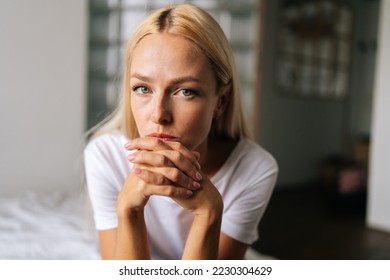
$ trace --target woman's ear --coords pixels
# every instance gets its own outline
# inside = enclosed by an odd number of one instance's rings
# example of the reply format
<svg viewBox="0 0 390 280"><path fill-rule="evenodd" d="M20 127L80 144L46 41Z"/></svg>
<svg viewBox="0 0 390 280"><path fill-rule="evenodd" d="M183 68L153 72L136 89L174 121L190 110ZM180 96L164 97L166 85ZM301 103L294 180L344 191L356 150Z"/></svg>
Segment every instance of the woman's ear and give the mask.
<svg viewBox="0 0 390 280"><path fill-rule="evenodd" d="M214 119L218 119L222 116L225 111L230 100L231 94L231 83L228 84L223 86L222 86L220 90L219 95L218 101L214 111Z"/></svg>

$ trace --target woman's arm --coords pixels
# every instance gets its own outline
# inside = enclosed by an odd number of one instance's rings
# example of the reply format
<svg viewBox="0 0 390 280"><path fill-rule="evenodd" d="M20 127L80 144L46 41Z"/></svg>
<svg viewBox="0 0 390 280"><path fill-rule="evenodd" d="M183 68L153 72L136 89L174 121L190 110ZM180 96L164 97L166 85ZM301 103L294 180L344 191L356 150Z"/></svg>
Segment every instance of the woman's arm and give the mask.
<svg viewBox="0 0 390 280"><path fill-rule="evenodd" d="M101 257L103 260L107 260L114 259L115 253L115 249L114 245L116 244L116 236L117 228L113 228L115 229L103 230L98 231L99 243L100 253Z"/></svg>
<svg viewBox="0 0 390 280"><path fill-rule="evenodd" d="M112 230L99 232L99 238L102 257L105 259L150 259L150 252L144 216L144 208L148 201L150 195L158 195L184 199L192 195L194 190L199 188L200 184L194 181L200 179L197 175L198 166L196 154L182 149L181 153L174 151L167 145L160 141L153 139L138 139L134 141L134 146L127 145L128 150L135 147L138 151L132 154L128 159L134 163L133 168L126 179L117 199L117 209L118 227Z"/></svg>
<svg viewBox="0 0 390 280"><path fill-rule="evenodd" d="M147 232L144 217L144 212L143 208L141 209L131 209L128 211L123 211L122 213L118 213L118 225L116 237L117 242L116 242L114 259L131 259L146 260L151 258L149 246L147 238Z"/></svg>
<svg viewBox="0 0 390 280"><path fill-rule="evenodd" d="M191 212L195 215L185 246L182 259L218 259L219 240L223 208L223 203L221 195L205 174L200 172L194 153L187 150L178 143L171 143L165 142L164 145L169 145L172 150L166 149L157 150L154 144L155 153L150 152L151 147L148 145L157 140L145 139L141 140L137 139L137 142L133 142L130 147L140 150L129 159L133 162L140 165L140 170L136 173L145 183L162 188L166 184L174 186L171 191L185 190L190 193L186 196L179 196L172 193L167 195L174 199L179 205Z"/></svg>
<svg viewBox="0 0 390 280"><path fill-rule="evenodd" d="M117 228L99 231L99 241L101 257L105 260L116 259L150 259L149 246L148 247L146 228L144 222L143 217L135 217L135 219L127 217L122 218L118 216L119 223Z"/></svg>
<svg viewBox="0 0 390 280"><path fill-rule="evenodd" d="M240 242L221 232L219 239L219 248L218 259L230 259L234 260L243 259L247 250L250 245ZM114 229L99 231L99 239L102 259L114 259L115 253L114 255L115 249L111 244L116 244L117 232L117 228ZM215 248L213 248L217 243L217 239L209 238L211 239L207 239L213 243L209 246L205 241L202 245L197 245L196 248L205 247L208 252L214 252ZM194 225L192 234L197 233L196 229L199 227ZM192 246L188 244L187 252L195 251L189 247ZM196 236L188 239L195 240L199 238ZM211 259L215 257L210 256L206 258ZM210 248L214 249L209 250Z"/></svg>
<svg viewBox="0 0 390 280"><path fill-rule="evenodd" d="M186 243L183 254L182 259L218 259L219 249L219 241L221 233L221 225L223 209L223 201L219 192L207 177L203 174L204 179L201 182L201 188L198 190L189 198L184 199L180 198L174 198L175 201L184 208L192 212L195 216Z"/></svg>
<svg viewBox="0 0 390 280"><path fill-rule="evenodd" d="M142 192L137 193L131 191L139 186L139 179L130 173L117 199L117 212L118 226L114 229L99 231L99 242L102 259L150 259L149 245L147 239L147 233L143 213L143 208L146 204L148 199L146 196L140 195ZM137 199L133 198L140 197Z"/></svg>
<svg viewBox="0 0 390 280"><path fill-rule="evenodd" d="M126 228L119 227L120 231L116 228L107 230L102 230L98 232L99 238L100 253L103 260L122 259L132 258L133 259L149 259L147 242L140 242L135 246L128 245L124 244L132 240L139 240L134 238L128 238L128 232L126 232ZM139 236L146 236L146 233L139 233ZM122 248L116 248L118 245L123 246ZM123 235L118 237L118 233L119 234ZM127 251L122 250L127 248ZM138 254L143 252L143 255ZM133 234L136 236L138 234ZM118 238L119 242L117 243Z"/></svg>
<svg viewBox="0 0 390 280"><path fill-rule="evenodd" d="M195 218L188 237L183 256L182 259L216 259L239 260L244 258L249 245L236 240L220 231L220 219L215 219L210 216L195 216Z"/></svg>
<svg viewBox="0 0 390 280"><path fill-rule="evenodd" d="M232 260L239 260L244 259L245 255L246 252L249 246L249 245L236 240L229 236L221 232L219 244L219 252L218 257L219 259Z"/></svg>
<svg viewBox="0 0 390 280"><path fill-rule="evenodd" d="M117 208L118 224L116 231L115 243L111 245L114 247L113 259L150 259L150 252L144 216L144 208L148 201L150 195L158 195L184 198L189 196L188 192L193 193L185 188L171 186L166 184L158 185L149 181L157 180L161 176L151 171L149 167L136 164L127 178L123 187L118 196ZM148 178L144 181L142 178Z"/></svg>
<svg viewBox="0 0 390 280"><path fill-rule="evenodd" d="M195 215L195 217L188 236L184 250L183 254L182 259L199 259L209 260L218 258L218 253L220 232L221 222L222 213L207 213Z"/></svg>

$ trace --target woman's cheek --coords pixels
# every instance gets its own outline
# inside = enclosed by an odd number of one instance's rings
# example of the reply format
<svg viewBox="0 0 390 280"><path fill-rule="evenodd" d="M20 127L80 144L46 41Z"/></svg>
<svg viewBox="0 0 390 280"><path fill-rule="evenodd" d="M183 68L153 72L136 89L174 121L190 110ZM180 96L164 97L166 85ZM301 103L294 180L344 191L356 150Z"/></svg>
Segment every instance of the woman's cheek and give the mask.
<svg viewBox="0 0 390 280"><path fill-rule="evenodd" d="M186 123L186 128L184 134L186 135L185 137L188 143L186 144L185 144L188 148L192 150L199 146L207 138L211 128L211 125L212 119L211 119L207 117L206 118L204 114L193 118L191 122Z"/></svg>

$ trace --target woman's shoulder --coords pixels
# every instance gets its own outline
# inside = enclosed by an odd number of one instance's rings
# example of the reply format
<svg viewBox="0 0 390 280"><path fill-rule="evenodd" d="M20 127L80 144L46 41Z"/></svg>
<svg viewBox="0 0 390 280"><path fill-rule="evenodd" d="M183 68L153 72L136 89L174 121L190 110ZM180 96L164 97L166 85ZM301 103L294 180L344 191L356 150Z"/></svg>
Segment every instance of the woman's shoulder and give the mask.
<svg viewBox="0 0 390 280"><path fill-rule="evenodd" d="M121 145L123 146L129 140L119 131L112 131L114 132L105 133L91 138L88 142L86 148L88 150L97 148L110 147L114 146Z"/></svg>
<svg viewBox="0 0 390 280"><path fill-rule="evenodd" d="M85 150L86 153L101 154L116 154L125 152L124 147L128 140L121 132L117 131L112 132L103 134L92 138L87 144Z"/></svg>
<svg viewBox="0 0 390 280"><path fill-rule="evenodd" d="M272 154L256 142L252 140L247 138L242 138L237 145L236 149L239 153L241 156L243 161L244 160L250 162L252 162L252 164L266 164L273 167L277 168L277 163L275 159Z"/></svg>
<svg viewBox="0 0 390 280"><path fill-rule="evenodd" d="M240 140L232 154L232 158L229 165L231 167L233 164L235 173L241 175L237 177L245 178L248 182L253 180L254 178L258 178L255 180L261 180L266 177L271 176L277 176L279 170L277 162L272 154L255 141L246 138Z"/></svg>
<svg viewBox="0 0 390 280"><path fill-rule="evenodd" d="M234 185L235 193L241 193L241 191L254 190L256 189L259 193L267 192L273 189L279 171L277 163L273 155L255 141L245 138L241 138L230 155L228 159L213 179L213 182L218 183L220 187L220 191L222 191L224 186L226 187Z"/></svg>

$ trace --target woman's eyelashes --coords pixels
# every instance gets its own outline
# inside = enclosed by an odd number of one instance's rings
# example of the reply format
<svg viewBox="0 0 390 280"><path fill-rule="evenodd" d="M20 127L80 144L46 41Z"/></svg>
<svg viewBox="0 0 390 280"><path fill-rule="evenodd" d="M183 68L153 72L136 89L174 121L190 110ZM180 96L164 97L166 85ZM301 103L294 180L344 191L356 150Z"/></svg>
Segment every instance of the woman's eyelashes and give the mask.
<svg viewBox="0 0 390 280"><path fill-rule="evenodd" d="M184 97L194 97L199 95L199 91L189 88L181 88L183 89L179 89L173 92L173 94L177 94ZM144 95L152 93L152 91L146 86L142 86L136 85L131 87L133 92L134 92L140 95Z"/></svg>
<svg viewBox="0 0 390 280"><path fill-rule="evenodd" d="M187 88L185 89L180 89L179 92L182 96L188 97L192 97L198 95L198 92L197 91L192 89L187 89Z"/></svg>
<svg viewBox="0 0 390 280"><path fill-rule="evenodd" d="M132 89L132 91L138 94L143 95L150 93L150 89L148 87L144 86L133 86Z"/></svg>

